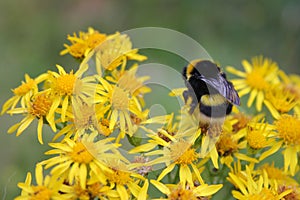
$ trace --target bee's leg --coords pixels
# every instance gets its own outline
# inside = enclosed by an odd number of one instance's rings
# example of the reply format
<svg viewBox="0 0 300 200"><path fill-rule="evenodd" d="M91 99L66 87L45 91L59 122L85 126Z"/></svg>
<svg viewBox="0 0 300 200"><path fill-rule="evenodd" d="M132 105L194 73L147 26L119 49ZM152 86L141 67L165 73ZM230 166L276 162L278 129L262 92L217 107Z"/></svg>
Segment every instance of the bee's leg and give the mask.
<svg viewBox="0 0 300 200"><path fill-rule="evenodd" d="M184 90L186 91L183 91L183 95L185 103L187 103L187 101L189 96L188 92L189 94L188 90Z"/></svg>

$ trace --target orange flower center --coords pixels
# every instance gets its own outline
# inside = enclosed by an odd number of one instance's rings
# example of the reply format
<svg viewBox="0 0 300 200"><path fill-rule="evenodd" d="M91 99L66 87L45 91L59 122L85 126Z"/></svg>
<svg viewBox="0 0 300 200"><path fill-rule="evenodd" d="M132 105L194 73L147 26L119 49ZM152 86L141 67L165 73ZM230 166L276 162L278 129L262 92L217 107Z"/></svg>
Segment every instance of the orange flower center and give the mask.
<svg viewBox="0 0 300 200"><path fill-rule="evenodd" d="M88 36L87 40L86 40L88 47L94 49L96 47L106 39L106 35L105 34L101 34L96 32Z"/></svg>
<svg viewBox="0 0 300 200"><path fill-rule="evenodd" d="M286 144L292 144L299 145L300 143L300 120L294 116L287 115L283 115L282 117L275 122L276 129L278 130L279 136L279 137L283 139Z"/></svg>
<svg viewBox="0 0 300 200"><path fill-rule="evenodd" d="M18 96L23 96L29 92L31 90L32 90L35 85L35 81L33 79L29 79L31 80L27 81L27 83L24 83L23 81L22 85L21 85L18 87L14 89L13 88L13 93Z"/></svg>
<svg viewBox="0 0 300 200"><path fill-rule="evenodd" d="M87 164L91 162L94 158L92 155L87 149L83 143L79 142L73 147L73 151L71 152L71 156L74 161L80 163L85 163Z"/></svg>
<svg viewBox="0 0 300 200"><path fill-rule="evenodd" d="M217 149L218 152L220 156L226 156L230 155L235 152L238 148L238 142L234 140L233 139L231 135L232 134L222 134L219 140L216 145Z"/></svg>
<svg viewBox="0 0 300 200"><path fill-rule="evenodd" d="M252 88L260 90L263 90L269 87L267 86L269 85L265 80L263 76L264 75L264 71L259 68L254 68L252 72L248 74L247 75L246 79L246 83Z"/></svg>
<svg viewBox="0 0 300 200"><path fill-rule="evenodd" d="M52 195L51 189L50 191L47 187L43 186L32 186L33 191L33 195L31 195L29 199L32 200L50 200L51 198L51 193Z"/></svg>
<svg viewBox="0 0 300 200"><path fill-rule="evenodd" d="M115 183L119 185L125 185L129 182L131 181L130 174L130 173L124 171L118 170L113 170L113 172L108 174L107 175L108 179L113 183Z"/></svg>
<svg viewBox="0 0 300 200"><path fill-rule="evenodd" d="M32 103L30 109L29 108L29 113L39 118L45 116L47 116L46 115L50 109L52 104L52 100L49 97L49 95L43 94L37 96L36 97Z"/></svg>
<svg viewBox="0 0 300 200"><path fill-rule="evenodd" d="M56 79L54 86L54 88L53 88L56 94L60 95L58 96L63 96L65 95L70 96L74 94L75 92L75 87L76 81L80 81L81 80L77 79L75 75L74 75L72 71L70 74L61 75L61 76Z"/></svg>
<svg viewBox="0 0 300 200"><path fill-rule="evenodd" d="M184 189L181 187L178 188L174 190L168 195L168 199L171 200L196 200L198 199L193 193L191 190Z"/></svg>
<svg viewBox="0 0 300 200"><path fill-rule="evenodd" d="M130 109L129 108L129 104L128 93L126 92L122 89L118 87L115 87L115 88L112 94L112 99L111 99L113 107L118 110L122 110L122 111Z"/></svg>
<svg viewBox="0 0 300 200"><path fill-rule="evenodd" d="M88 48L86 44L84 43L76 43L72 45L68 48L71 55L74 57L79 59L84 57L84 54L87 48Z"/></svg>

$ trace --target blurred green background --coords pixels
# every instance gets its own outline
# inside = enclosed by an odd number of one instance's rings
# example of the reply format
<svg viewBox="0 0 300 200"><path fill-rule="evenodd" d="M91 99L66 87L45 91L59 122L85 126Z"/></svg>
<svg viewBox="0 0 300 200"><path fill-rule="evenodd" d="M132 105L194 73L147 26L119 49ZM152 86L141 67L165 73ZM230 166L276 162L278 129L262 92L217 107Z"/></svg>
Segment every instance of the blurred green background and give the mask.
<svg viewBox="0 0 300 200"><path fill-rule="evenodd" d="M70 0L60 1L56 0L48 1L2 0L0 4L0 77L1 92L0 99L1 106L12 94L10 89L17 87L24 78L25 72L34 77L50 69L55 70L55 64L60 64L70 69L79 65L69 56L59 56L59 52L63 49L67 34L80 31L85 31L91 26L105 33L122 32L132 28L152 26L170 28L186 34L200 43L221 66L232 65L240 68L241 59L249 59L254 56L261 54L271 58L278 63L281 68L290 73L300 73L300 1L296 0L286 1L282 0L274 1L220 1L172 0L167 1L157 0L146 1L142 0L123 1L119 0ZM0 118L1 129L0 138L0 199L11 199L20 194L16 184L25 179L27 171L33 172L35 163L45 158L42 153L49 147L37 144L36 127L32 126L17 138L13 135L6 134L7 129L22 118L5 115ZM182 62L168 61L177 69L181 70ZM44 140L49 142L49 138L44 133ZM47 127L43 131L47 133Z"/></svg>

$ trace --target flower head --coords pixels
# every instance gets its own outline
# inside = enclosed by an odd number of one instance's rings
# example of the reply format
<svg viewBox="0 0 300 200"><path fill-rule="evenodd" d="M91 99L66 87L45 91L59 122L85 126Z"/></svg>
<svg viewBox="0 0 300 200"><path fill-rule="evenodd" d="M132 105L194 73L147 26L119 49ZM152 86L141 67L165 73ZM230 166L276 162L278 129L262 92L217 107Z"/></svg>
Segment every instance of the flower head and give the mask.
<svg viewBox="0 0 300 200"><path fill-rule="evenodd" d="M96 68L99 75L102 75L102 69L108 70L111 71L122 65L122 68L124 68L126 64L127 60L132 60L143 61L147 59L147 57L138 54L138 50L136 49L132 49L132 44L129 37L125 34L121 34L117 32L116 34L111 35L107 37L106 41L105 41L95 49L96 63Z"/></svg>
<svg viewBox="0 0 300 200"><path fill-rule="evenodd" d="M214 194L218 192L222 187L222 184L210 185L206 184L202 184L197 186L193 185L179 183L177 184L170 184L166 185L160 182L155 180L151 180L150 182L162 193L168 197L166 198L159 198L162 199L173 200L177 199L188 200L192 200L205 199L205 197L210 197Z"/></svg>
<svg viewBox="0 0 300 200"><path fill-rule="evenodd" d="M27 199L34 200L43 200L60 199L60 195L59 191L62 184L62 180L61 179L57 179L51 176L45 176L44 178L42 166L38 164L37 163L35 171L36 185L32 185L32 178L31 173L27 173L26 179L24 183L18 183L18 188L19 186L22 190L22 191L21 195L14 199L19 200Z"/></svg>
<svg viewBox="0 0 300 200"><path fill-rule="evenodd" d="M256 109L261 112L262 105L265 98L265 93L269 88L273 84L279 82L278 75L278 67L276 63L269 59L260 56L252 58L252 64L245 60L243 60L242 64L244 68L245 72L237 70L232 67L228 67L227 70L228 71L242 78L238 79L231 80L238 92L240 97L250 93L250 95L247 104L248 107L251 107L256 98Z"/></svg>
<svg viewBox="0 0 300 200"><path fill-rule="evenodd" d="M43 124L48 123L55 132L56 129L54 121L54 118L49 118L49 112L51 107L53 103L53 101L50 95L46 92L40 92L33 96L29 102L26 102L26 107L22 108L16 108L12 109L7 113L14 114L25 114L25 118L18 123L9 128L8 133L12 133L17 130L16 136L17 135L18 136L22 134L27 127L36 119L38 119L38 128L37 126L38 139L41 144L43 144L42 135L42 128Z"/></svg>
<svg viewBox="0 0 300 200"><path fill-rule="evenodd" d="M274 120L274 124L273 128L276 132L275 131L275 136L280 140L278 143L283 144L284 152L283 150L284 160L284 166L285 172L289 171L292 175L295 175L297 168L298 164L298 154L300 151L300 120L298 117L285 114L283 114L280 118L275 121Z"/></svg>
<svg viewBox="0 0 300 200"><path fill-rule="evenodd" d="M25 81L19 86L11 90L14 94L14 96L7 100L3 105L2 109L1 114L4 114L7 110L12 109L14 109L18 104L20 102L22 108L25 108L27 103L30 101L31 97L38 93L38 84L39 84L44 81L47 77L47 74L42 74L36 78L34 79L33 79L27 74L25 74Z"/></svg>
<svg viewBox="0 0 300 200"><path fill-rule="evenodd" d="M86 182L89 169L90 170L95 173L100 173L96 170L102 170L102 172L109 169L103 164L103 159L110 157L114 157L114 154L109 152L116 150L116 146L114 144L110 143L114 138L109 138L101 140L94 142L95 138L98 134L95 130L91 135L86 134L76 140L75 141L67 138L61 143L50 143L49 145L55 149L47 151L45 154L50 155L60 154L57 156L41 162L41 164L45 165L45 168L53 167L51 171L51 174L56 177L59 177L66 173L69 174L67 178L69 183L72 184L76 177L79 179L80 185L83 189L86 188Z"/></svg>
<svg viewBox="0 0 300 200"><path fill-rule="evenodd" d="M49 71L49 80L48 78L49 85L49 89L50 93L53 97L53 103L49 112L48 118L52 118L59 107L61 106L61 112L60 110L61 117L61 121L65 123L66 114L71 102L76 98L80 99L85 102L90 102L90 100L94 95L96 85L94 77L89 76L82 78L83 73L87 70L88 65L80 65L79 70L75 72L71 71L70 73L66 73L62 66L57 65L58 72L60 73Z"/></svg>
<svg viewBox="0 0 300 200"><path fill-rule="evenodd" d="M74 36L68 35L67 39L71 42L71 46L66 44L64 45L66 49L62 50L59 55L64 55L68 53L73 56L73 57L78 59L82 59L87 56L88 53L103 42L107 37L106 34L103 34L98 31L97 31L90 27L89 29L88 27L88 32L79 32L79 33L78 37L76 33L72 34Z"/></svg>

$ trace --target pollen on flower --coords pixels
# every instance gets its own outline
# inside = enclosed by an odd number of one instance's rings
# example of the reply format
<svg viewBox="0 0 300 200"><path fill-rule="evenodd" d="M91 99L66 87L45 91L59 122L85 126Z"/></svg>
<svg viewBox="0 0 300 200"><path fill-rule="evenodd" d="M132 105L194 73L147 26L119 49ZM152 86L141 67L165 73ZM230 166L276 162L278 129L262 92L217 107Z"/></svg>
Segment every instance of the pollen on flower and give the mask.
<svg viewBox="0 0 300 200"><path fill-rule="evenodd" d="M19 96L23 96L31 90L32 90L35 84L35 81L32 79L28 80L25 84L23 81L22 85L21 85L16 88L12 90L15 95Z"/></svg>
<svg viewBox="0 0 300 200"><path fill-rule="evenodd" d="M77 79L75 75L74 75L72 71L70 74L65 74L60 76L56 78L53 89L57 95L58 94L59 96L63 96L65 95L70 96L73 94L74 94L76 88L75 87L76 81L80 81L81 80Z"/></svg>
<svg viewBox="0 0 300 200"><path fill-rule="evenodd" d="M299 145L300 143L300 131L299 133L300 127L300 120L294 116L286 115L282 115L282 117L276 121L275 120L275 125L277 130L279 134L279 137L283 139L286 144L292 144Z"/></svg>
<svg viewBox="0 0 300 200"><path fill-rule="evenodd" d="M89 197L89 193L88 190L82 188L79 184L75 184L73 187L75 193L78 198L79 196L79 199L89 199L90 195Z"/></svg>
<svg viewBox="0 0 300 200"><path fill-rule="evenodd" d="M248 74L247 73L246 82L250 87L260 90L263 90L267 88L268 88L269 85L265 80L263 76L264 72L263 70L262 72L262 68L253 68L253 71Z"/></svg>
<svg viewBox="0 0 300 200"><path fill-rule="evenodd" d="M101 123L100 121L99 126L100 133L106 136L109 136L112 132L111 128L110 130L109 127L109 123L110 123L108 119L101 119Z"/></svg>
<svg viewBox="0 0 300 200"><path fill-rule="evenodd" d="M277 194L275 194L270 190L266 189L268 188L264 188L260 191L261 192L257 194L253 194L248 197L248 200L259 200L257 199L263 200L278 199L276 198Z"/></svg>
<svg viewBox="0 0 300 200"><path fill-rule="evenodd" d="M278 194L280 194L286 191L287 190L292 190L292 192L284 196L284 199L287 200L298 200L300 197L300 192L299 187L298 189L296 185L282 185L278 186Z"/></svg>
<svg viewBox="0 0 300 200"><path fill-rule="evenodd" d="M93 197L95 197L99 195L100 193L100 191L103 186L101 183L97 182L95 183L94 183L90 185L88 185L88 189L92 196Z"/></svg>
<svg viewBox="0 0 300 200"><path fill-rule="evenodd" d="M196 200L198 199L193 193L191 190L185 189L181 187L179 187L175 189L171 191L172 192L168 195L168 199L171 200L179 200L177 199L186 200Z"/></svg>
<svg viewBox="0 0 300 200"><path fill-rule="evenodd" d="M267 141L265 136L264 136L262 131L260 130L253 130L250 128L249 128L246 139L247 139L247 142L250 147L254 149L259 149L263 148L267 145Z"/></svg>
<svg viewBox="0 0 300 200"><path fill-rule="evenodd" d="M246 127L248 123L251 119L250 117L241 112L242 113L238 113L233 116L234 119L237 119L237 124L236 122L233 126L233 132L237 132L242 129Z"/></svg>
<svg viewBox="0 0 300 200"><path fill-rule="evenodd" d="M114 108L118 110L122 110L122 111L130 109L129 108L129 104L128 93L124 91L124 90L119 87L115 87L114 91L113 92L111 101Z"/></svg>
<svg viewBox="0 0 300 200"><path fill-rule="evenodd" d="M295 100L295 95L289 91L280 89L277 86L266 92L266 99L268 99L272 104L275 108L277 110L281 113L286 113L290 111L297 103Z"/></svg>
<svg viewBox="0 0 300 200"><path fill-rule="evenodd" d="M95 112L93 107L87 105L87 104L83 104L78 107L75 107L73 108L75 112L75 123L77 128L82 128L86 129L92 126L96 126L97 125L95 116Z"/></svg>
<svg viewBox="0 0 300 200"><path fill-rule="evenodd" d="M86 40L86 42L89 48L95 49L94 48L96 47L106 39L106 35L104 34L102 34L98 32L93 32L95 33L90 34Z"/></svg>
<svg viewBox="0 0 300 200"><path fill-rule="evenodd" d="M118 86L123 89L130 92L132 94L137 90L143 86L143 85L142 81L138 80L136 76L133 73L127 72L119 79L118 84Z"/></svg>
<svg viewBox="0 0 300 200"><path fill-rule="evenodd" d="M238 149L238 141L234 140L231 134L222 134L219 139L219 140L216 145L217 149L218 152L220 156L226 156L231 154L237 151Z"/></svg>
<svg viewBox="0 0 300 200"><path fill-rule="evenodd" d="M52 100L48 97L50 96L45 94L41 94L37 96L36 96L31 105L29 109L29 113L39 118L45 116L47 116L46 115L50 109L50 108L52 104Z"/></svg>
<svg viewBox="0 0 300 200"><path fill-rule="evenodd" d="M113 170L113 172L112 173L108 173L107 176L108 180L113 183L115 183L119 185L125 185L129 182L131 181L130 174L130 173L124 171L118 170Z"/></svg>
<svg viewBox="0 0 300 200"><path fill-rule="evenodd" d="M170 142L172 140L160 131L157 132L159 133L157 133L160 138L167 142ZM174 131L170 131L166 129L162 128L164 129L161 131L166 131L170 136L174 136L175 134L175 132Z"/></svg>
<svg viewBox="0 0 300 200"><path fill-rule="evenodd" d="M30 200L50 200L51 198L51 193L52 195L51 189L50 191L47 187L43 186L32 186L33 194L35 195L31 195L31 196Z"/></svg>
<svg viewBox="0 0 300 200"><path fill-rule="evenodd" d="M196 153L195 149L190 147L191 145L191 144L185 141L179 141L171 145L170 149L171 153L171 158L178 164L190 164L194 161L198 159L197 153Z"/></svg>
<svg viewBox="0 0 300 200"><path fill-rule="evenodd" d="M94 159L93 155L89 152L85 145L81 142L77 142L73 148L73 150L70 154L71 158L76 162L80 163L84 163L88 164L89 163Z"/></svg>
<svg viewBox="0 0 300 200"><path fill-rule="evenodd" d="M67 49L74 58L76 58L80 59L84 57L85 50L86 50L88 46L87 45L86 43L74 43L74 44L70 46L66 46L67 48Z"/></svg>
<svg viewBox="0 0 300 200"><path fill-rule="evenodd" d="M282 180L286 177L286 176L283 171L278 168L274 167L274 163L271 164L273 165L266 164L261 167L261 169L265 170L267 174L269 179Z"/></svg>

